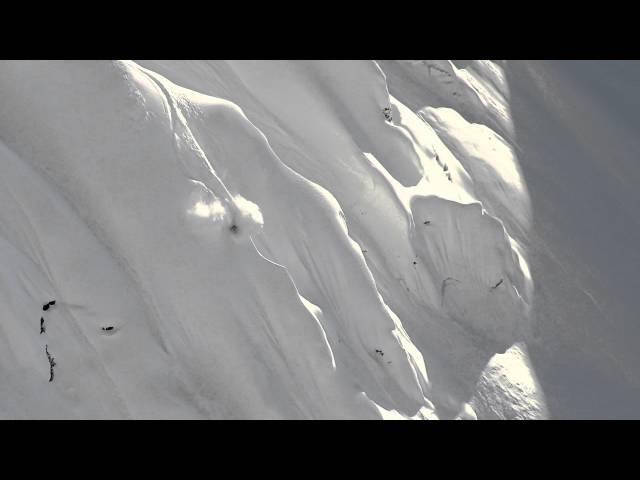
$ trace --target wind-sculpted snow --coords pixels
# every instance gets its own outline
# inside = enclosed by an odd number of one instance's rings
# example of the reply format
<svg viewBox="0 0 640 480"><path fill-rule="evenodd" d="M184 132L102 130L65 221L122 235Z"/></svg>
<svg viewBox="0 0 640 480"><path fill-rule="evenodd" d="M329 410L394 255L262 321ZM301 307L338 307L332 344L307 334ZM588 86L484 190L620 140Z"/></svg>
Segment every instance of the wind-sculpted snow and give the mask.
<svg viewBox="0 0 640 480"><path fill-rule="evenodd" d="M496 351L504 351L521 337L526 323L526 303L519 292L530 288L520 266L517 253L511 247L509 239L500 222L486 213L478 203L465 205L434 197L414 197L413 206L414 218L429 218L429 225L425 226L418 223L412 231L411 241L420 263L426 263L426 270L431 277L431 284L440 284L440 305L451 319L462 324L476 333L490 344L496 344Z"/></svg>
<svg viewBox="0 0 640 480"><path fill-rule="evenodd" d="M389 84L397 98L415 112L427 107L438 108L452 108L470 122L486 125L500 134L506 134L511 137L513 132L513 124L509 111L508 101L509 91L504 72L497 63L488 60L466 61L430 60L408 60L404 61L380 61L381 66L388 76Z"/></svg>
<svg viewBox="0 0 640 480"><path fill-rule="evenodd" d="M0 160L4 174L0 181L0 296L7 304L0 332L1 417L276 418L476 418L471 404L477 381L495 352L504 352L524 335L533 288L523 251L495 215L510 215L527 229L526 188L508 175L514 164L509 151L490 130L479 132L497 145L498 162L476 138L470 141L462 119L450 124L440 109L415 113L389 93L386 76L376 62L194 62L1 62L0 67ZM58 303L45 315L46 333L37 333L42 304L54 297ZM45 345L55 357L55 379L50 383ZM483 390L482 398L498 402Z"/></svg>
<svg viewBox="0 0 640 480"><path fill-rule="evenodd" d="M532 214L528 192L513 152L508 143L489 128L483 125L469 123L453 110L446 108L435 109L428 107L419 111L419 115L434 129L442 140L460 161L464 169L469 173L466 188L482 201L485 207L500 218L508 218L525 233L530 227Z"/></svg>

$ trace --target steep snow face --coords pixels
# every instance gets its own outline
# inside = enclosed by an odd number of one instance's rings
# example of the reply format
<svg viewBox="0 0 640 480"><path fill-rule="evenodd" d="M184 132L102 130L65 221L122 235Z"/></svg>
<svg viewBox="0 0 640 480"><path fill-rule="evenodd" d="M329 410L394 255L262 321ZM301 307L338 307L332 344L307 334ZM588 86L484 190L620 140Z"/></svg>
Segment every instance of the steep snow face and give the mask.
<svg viewBox="0 0 640 480"><path fill-rule="evenodd" d="M380 64L387 76L392 93L401 101L415 112L427 107L437 108L442 107L452 108L469 122L485 125L503 136L511 138L513 127L509 105L509 88L505 72L499 63L486 60L468 61L426 60L408 60L406 61L381 61Z"/></svg>
<svg viewBox="0 0 640 480"><path fill-rule="evenodd" d="M216 75L196 63L183 64L180 70L164 62L145 62L147 66L175 79L188 80L192 88L214 95L229 95L269 139L270 144L285 163L306 177L331 191L343 208L351 236L360 245L379 290L386 302L399 317L426 359L430 377L442 412L447 415L460 408L462 399L470 396L480 373L491 356L520 335L525 321L527 305L521 294L529 295L532 289L529 278L515 278L516 289L507 275L486 268L493 263L517 270L525 263L518 254L505 262L500 250L494 259L486 256L494 246L491 232L503 232L502 225L488 227L488 241L477 242L485 230L476 230L464 240L468 246L462 249L446 236L440 237L440 257L421 259L412 239L416 232L438 231L439 225L424 218L418 222L412 209L412 197L435 195L455 201L444 216L453 215L456 204L476 203L468 173L430 126L391 96L389 107L382 103L377 110L370 108L370 99L384 98L386 86L382 72L372 62L228 62L228 66L209 65ZM497 327L499 320L483 329L481 320L470 326L464 323L465 311L482 304L486 311L477 317L493 318L492 306L481 299L504 277L507 297L515 299L506 318L507 328ZM465 285L465 294L454 301L442 302L443 286L451 275L441 273L454 264L463 264L473 255L480 259L469 269L475 273ZM410 141L413 147L397 155L386 143L394 142L390 132L403 143ZM222 84L240 81L250 92L229 88L210 81L213 76ZM439 262L443 268L439 271L431 268L431 261ZM383 111L390 107L392 122L388 121ZM474 209L472 216L482 217L483 209ZM392 170L405 179L403 184L392 175ZM371 111L370 117L355 115L361 111ZM324 128L325 124L340 125L342 129ZM495 340L492 335L499 330L504 337ZM322 86L302 89L313 81ZM367 85L382 92L367 92ZM335 96L343 100L338 104L331 98ZM302 111L314 122L305 121ZM379 158L370 151L382 152ZM319 93L328 92L328 99ZM477 275L483 280L472 280Z"/></svg>
<svg viewBox="0 0 640 480"><path fill-rule="evenodd" d="M640 61L508 61L504 69L510 88L510 103L522 169L530 192L533 211L533 229L523 244L527 247L536 284L534 335L527 340L531 360L547 395L552 416L558 418L640 418L640 351L637 346L640 331L637 313L640 309L638 266L640 262L639 169L640 148L637 86L640 79Z"/></svg>
<svg viewBox="0 0 640 480"><path fill-rule="evenodd" d="M514 137L509 101L510 91L503 65L489 61L428 61L381 62L388 70L389 87L391 92L413 108L420 118L438 133L438 137L454 155L447 154L443 162L450 167L454 163L454 179L459 178L467 191L480 200L487 211L499 218L514 237L509 239L512 248L518 255L519 270L527 279L527 290L520 292L526 303L527 316L531 316L531 308L534 297L530 271L525 258L532 221L532 209L526 180L523 175L516 152L521 151ZM539 384L525 344L518 344L503 354L498 354L490 358L482 357L476 363L485 371L470 370L476 380L480 376L471 405L479 412L479 418L548 418L544 392ZM531 321L526 324L524 338L530 338Z"/></svg>
<svg viewBox="0 0 640 480"><path fill-rule="evenodd" d="M638 231L639 182L638 96L633 94L640 78L640 63L633 61L568 61L444 62L449 75L424 72L430 61L412 62L381 62L388 76L390 92L427 120L466 167L468 158L474 191L487 210L498 216L528 255L537 290L531 306L532 331L525 337L526 347L522 344L503 355L495 355L477 387L477 402L471 402L480 417L529 416L539 409L530 394L536 385L517 379L533 368L548 399L548 415L554 418L638 418L640 411L640 358L636 343L638 335ZM495 163L510 156L516 161L518 174L530 195L525 204L516 182L506 183L495 172L508 172L507 163ZM448 83L451 90L465 95L434 96L434 83L439 79ZM486 109L470 108L460 99L474 96ZM487 127L501 136L477 147L473 138L492 137ZM506 385L513 399L505 402L507 395L496 395ZM494 379L509 371L513 372L497 383ZM509 122L503 122L506 104ZM505 143L511 150L512 156L500 144ZM521 228L525 219L530 229ZM510 202L499 200L508 194ZM495 147L494 154L486 150Z"/></svg>
<svg viewBox="0 0 640 480"><path fill-rule="evenodd" d="M508 219L519 228L519 232L527 232L530 227L532 215L529 194L512 147L506 140L485 125L468 123L457 111L447 108L437 108L427 107L419 111L419 115L430 124L469 174L467 187L483 204L487 209L503 219Z"/></svg>
<svg viewBox="0 0 640 480"><path fill-rule="evenodd" d="M5 310L0 332L0 413L1 417L200 418L472 418L481 417L540 416L544 408L531 370L512 367L526 385L517 391L510 388L508 365L524 366L527 355L506 353L509 360L487 373L475 398L476 384L490 359L526 336L533 287L524 249L504 225L526 232L530 224L529 196L510 147L490 128L473 125L438 104L408 105L394 90L390 96L386 75L376 62L147 61L143 62L1 62L0 67L0 159L4 173L0 181L0 292ZM468 102L462 104L484 118L502 118L481 111L502 112L504 92L500 68L489 62L480 73L456 73L459 82L468 86ZM515 397L529 401L516 415L508 407ZM53 298L57 304L42 312L42 305ZM508 122L495 120L490 124L505 129ZM449 62L444 70L455 73L459 69Z"/></svg>

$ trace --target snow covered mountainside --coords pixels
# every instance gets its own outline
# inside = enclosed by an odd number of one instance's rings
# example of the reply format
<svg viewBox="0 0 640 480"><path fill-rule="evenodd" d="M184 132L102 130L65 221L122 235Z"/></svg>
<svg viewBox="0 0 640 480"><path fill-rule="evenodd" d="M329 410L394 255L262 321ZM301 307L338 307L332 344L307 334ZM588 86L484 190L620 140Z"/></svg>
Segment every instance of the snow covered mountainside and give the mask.
<svg viewBox="0 0 640 480"><path fill-rule="evenodd" d="M543 308L534 312L539 279L529 271L530 251L541 252L545 243L534 230L536 212L521 164L518 125L513 119L508 63L482 61L2 61L0 69L0 418L121 418L402 419L549 418L549 408L529 352ZM550 359L540 365L546 374L554 369Z"/></svg>

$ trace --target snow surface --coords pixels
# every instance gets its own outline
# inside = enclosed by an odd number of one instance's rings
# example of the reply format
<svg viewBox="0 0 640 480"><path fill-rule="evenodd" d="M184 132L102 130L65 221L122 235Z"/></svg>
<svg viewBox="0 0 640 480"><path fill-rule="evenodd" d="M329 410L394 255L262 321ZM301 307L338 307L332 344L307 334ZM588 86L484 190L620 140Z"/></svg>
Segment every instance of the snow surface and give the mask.
<svg viewBox="0 0 640 480"><path fill-rule="evenodd" d="M2 61L0 73L0 418L547 418L550 414L525 341L532 336L532 309L536 295L528 260L534 216L527 179L520 164L505 67L497 62L375 61ZM45 346L55 359L53 382ZM57 303L44 312L41 306L54 298ZM38 333L42 316L47 331Z"/></svg>
<svg viewBox="0 0 640 480"><path fill-rule="evenodd" d="M640 61L509 61L504 64L515 136L513 140L530 194L533 213L532 229L523 243L527 250L536 287L532 319L533 335L526 340L531 363L545 392L551 418L640 418L640 350L637 345L640 332L638 313L640 306L638 266L640 262L640 200L638 159L640 155L639 120L640 97L637 92L640 76Z"/></svg>

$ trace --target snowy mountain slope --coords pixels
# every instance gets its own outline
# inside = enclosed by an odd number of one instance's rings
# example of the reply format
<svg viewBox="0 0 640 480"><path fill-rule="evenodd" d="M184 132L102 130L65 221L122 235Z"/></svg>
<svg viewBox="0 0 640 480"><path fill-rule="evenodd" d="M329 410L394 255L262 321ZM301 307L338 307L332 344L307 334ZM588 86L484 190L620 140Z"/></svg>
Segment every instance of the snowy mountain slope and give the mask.
<svg viewBox="0 0 640 480"><path fill-rule="evenodd" d="M408 328L408 322L416 318L416 329L410 336L423 335L440 341L430 349L421 348L423 355L434 355L427 363L431 379L448 384L435 390L456 390L459 397L469 396L478 375L495 350L483 348L477 351L477 338L446 319L436 320L434 325L425 329L425 318L438 316L433 311L425 316L424 296L431 296L430 302L439 311L442 282L448 275L436 279L414 279L414 271L421 277L428 276L431 269L414 266L415 249L399 236L409 225L398 222L407 214L399 208L400 199L408 197L396 180L379 167L373 155L364 155L365 159L374 159L373 168L366 163L350 176L345 176L355 165L334 165L324 159L344 157L344 150L331 130L322 138L323 131L318 126L327 123L333 124L350 116L341 110L365 111L365 106L370 104L366 97L384 97L383 93L368 93L362 89L362 84L385 85L378 78L382 73L368 62L313 62L303 66L313 68L315 81L329 77L332 83L322 89L338 88L356 90L345 96L335 119L322 119L330 99L316 98L317 92L298 87L309 83L309 75L299 61L293 64L265 62L231 62L236 74L242 74L242 83L251 87L252 96L243 95L235 88L233 98L268 137L272 145L283 161L304 175L329 189L336 197L343 208L353 237L360 243L382 295ZM392 104L394 123L407 124L403 129L410 139L421 139L423 148L428 145L426 153L416 144L413 149L421 158L408 164L402 157L382 157L380 162L418 182L417 164L431 173L429 186L423 190L429 193L435 189L440 194L469 202L473 200L464 190L451 185L439 156L447 157L453 171L465 177L465 170L456 168L457 162L431 129L405 108L402 118L398 111L404 107ZM147 62L148 66L176 78L189 76L193 88L216 95L225 90L209 82L210 72L202 76L197 84L199 70L193 64L181 65L180 71L174 73L175 67L161 62ZM363 141L348 153L362 162L362 150L378 148ZM382 122L381 108L371 114L376 132L389 125ZM314 120L312 124L300 120L300 114L298 110L302 104ZM452 337L455 344L463 337L462 344L442 350L442 342L445 337ZM381 170L384 177L371 188L363 181L379 177ZM355 71L347 77L351 83L341 80L346 67ZM273 125L276 121L285 123L288 114L292 120L281 129ZM389 224L397 232L393 239L388 237ZM302 142L302 147L292 152L291 143ZM361 126L351 138L363 138ZM265 105L276 113L270 116L264 113ZM428 335L435 328L445 328L436 335ZM255 102L256 91L260 94L261 104ZM368 138L383 139L381 132ZM433 145L439 145L440 153L433 151ZM460 370L458 375L450 375L451 370ZM484 245L478 245L476 251L484 251ZM304 152L304 161L300 160L299 152ZM217 73L217 78L224 79L223 73ZM362 117L361 122L370 121L368 117ZM446 254L456 252L451 247ZM459 403L454 403L453 409L459 408ZM375 206L375 210L369 210L368 205ZM351 129L352 122L344 125ZM314 158L314 150L320 151ZM395 185L394 192L388 189ZM340 87L333 86L342 81Z"/></svg>
<svg viewBox="0 0 640 480"><path fill-rule="evenodd" d="M0 66L0 132L3 169L1 223L3 296L12 307L2 325L2 417L341 418L429 418L476 417L468 403L489 360L526 336L533 286L522 247L509 234L500 216L512 217L524 232L528 227L527 194L505 145L494 163L489 149L463 147L454 140L466 134L422 111L419 116L389 93L385 72L374 62L147 61L143 62L3 62ZM543 409L532 373L527 372L526 387L515 393L532 405L520 416L540 416ZM506 381L498 376L482 384L499 395L475 406L491 417L497 403L514 400L491 385ZM45 344L55 359L55 379L50 383ZM54 297L57 305L42 313L41 305ZM38 333L40 314L45 318L46 332ZM498 137L489 132L490 141L500 146ZM527 364L521 355L514 364Z"/></svg>
<svg viewBox="0 0 640 480"><path fill-rule="evenodd" d="M535 335L527 341L531 358L547 396L552 416L558 418L640 418L640 352L637 347L639 301L637 267L640 263L638 250L640 226L638 184L640 177L638 162L640 151L637 84L640 79L640 63L636 61L525 61L505 63L505 73L510 89L510 104L521 164L530 193L533 211L533 227L526 244L536 285L536 294L533 307Z"/></svg>
<svg viewBox="0 0 640 480"><path fill-rule="evenodd" d="M397 98L415 112L427 107L437 108L444 107L453 109L469 122L486 126L504 137L512 138L513 128L509 105L509 89L505 73L499 62L486 60L468 61L428 60L407 60L405 61L380 61L380 65L385 72L392 92Z"/></svg>
<svg viewBox="0 0 640 480"><path fill-rule="evenodd" d="M412 71L412 64L424 69L423 62L390 62L389 69L411 74L389 76L389 90L429 122L462 163L472 158L474 191L487 209L499 217L527 254L536 286L531 311L532 332L505 357L496 355L478 385L476 394L482 399L473 403L480 417L522 417L514 406L528 411L536 390L544 391L551 418L638 418L640 401L640 359L635 345L637 337L637 298L638 193L638 97L634 94L640 74L638 61L465 61L448 67L457 77L456 91L475 96L488 108L465 110L458 96L443 96L437 103L427 88L411 89L411 82L433 85L433 79ZM518 189L511 188L511 201L505 204L499 198L510 190L491 170L498 159L517 158L517 175L527 192L527 203L517 200ZM481 147L498 147L493 153L477 148L471 132L476 129L478 139L488 126L503 138L482 143ZM478 167L489 173L486 193L478 189ZM529 381L529 369L534 369L536 382ZM502 121L506 103L509 122ZM504 403L509 395L519 398ZM494 171L508 172L502 165ZM509 383L522 376L517 385ZM524 219L530 228L522 229ZM464 122L484 124L468 126Z"/></svg>

